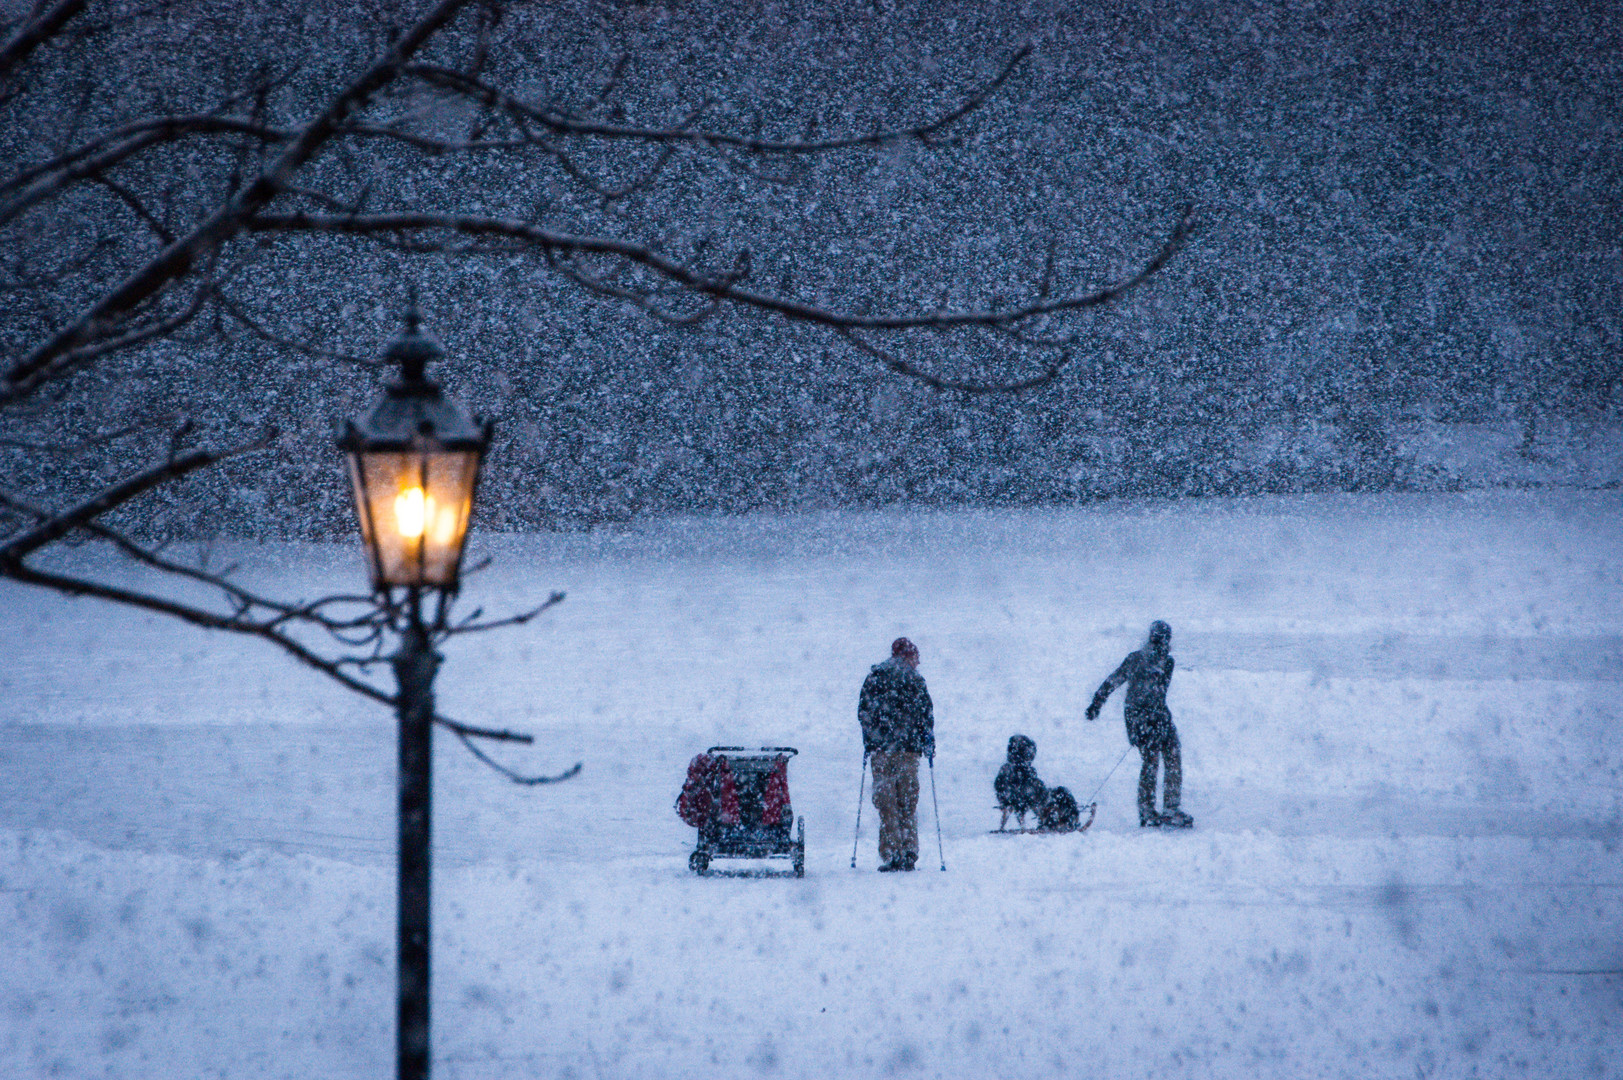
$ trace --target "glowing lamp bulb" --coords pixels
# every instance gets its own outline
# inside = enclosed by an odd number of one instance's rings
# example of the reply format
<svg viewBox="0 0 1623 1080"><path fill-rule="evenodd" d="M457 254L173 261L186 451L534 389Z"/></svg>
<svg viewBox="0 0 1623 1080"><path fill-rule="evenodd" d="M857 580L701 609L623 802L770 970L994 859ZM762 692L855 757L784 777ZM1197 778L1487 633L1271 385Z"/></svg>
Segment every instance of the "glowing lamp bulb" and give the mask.
<svg viewBox="0 0 1623 1080"><path fill-rule="evenodd" d="M433 500L427 496L421 487L412 487L404 490L397 496L394 506L397 530L401 536L410 539L420 538L424 534L428 519L434 513Z"/></svg>

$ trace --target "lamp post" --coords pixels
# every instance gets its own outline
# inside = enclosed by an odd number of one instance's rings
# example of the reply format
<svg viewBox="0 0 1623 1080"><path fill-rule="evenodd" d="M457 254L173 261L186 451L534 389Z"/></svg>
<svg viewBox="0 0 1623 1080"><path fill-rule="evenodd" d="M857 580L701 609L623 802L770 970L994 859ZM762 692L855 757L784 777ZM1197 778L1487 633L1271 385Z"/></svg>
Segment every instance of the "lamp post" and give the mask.
<svg viewBox="0 0 1623 1080"><path fill-rule="evenodd" d="M348 421L338 443L347 454L361 532L367 553L374 592L403 612L400 647L392 661L398 685L399 783L397 987L397 1072L400 1080L426 1080L430 1070L430 939L433 682L441 657L432 647L430 631L443 625L450 599L458 590L461 561L482 460L491 436L491 423L476 420L425 377L426 365L445 355L436 341L420 331L415 296L405 316L405 330L387 347L386 360L399 365L400 377L365 419ZM435 607L431 619L425 618L425 599Z"/></svg>

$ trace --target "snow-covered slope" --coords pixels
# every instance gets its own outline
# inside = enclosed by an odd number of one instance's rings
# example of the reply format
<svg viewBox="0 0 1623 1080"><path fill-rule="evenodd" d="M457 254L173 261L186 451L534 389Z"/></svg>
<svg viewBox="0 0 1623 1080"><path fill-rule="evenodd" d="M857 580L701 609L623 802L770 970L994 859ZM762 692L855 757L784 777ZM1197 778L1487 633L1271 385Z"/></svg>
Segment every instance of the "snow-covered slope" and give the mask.
<svg viewBox="0 0 1623 1080"><path fill-rule="evenodd" d="M439 682L442 710L461 719L534 730L537 747L498 752L518 769L541 771L583 761L579 779L539 790L511 786L447 742L437 756L435 1040L437 1076L1413 1077L1610 1075L1623 1070L1623 866L1623 748L1617 692L1623 680L1623 496L1614 492L1316 498L1112 505L1070 512L855 514L669 522L616 533L480 539L494 561L463 601L498 611L562 587L571 598L543 623L454 642ZM377 1076L392 1056L393 750L389 716L259 647L139 615L5 586L0 595L0 941L0 1076ZM849 868L861 759L852 714L861 677L901 632L917 640L937 707L942 874L926 789L922 873L878 876L868 807L855 872ZM671 810L688 756L714 742L796 744L790 785L811 845L806 879L690 876L684 864L692 836ZM1184 742L1189 835L1138 831L1117 702L1093 725L1080 712L1099 681L1158 616L1172 622L1178 667L1170 699ZM1081 837L996 837L990 784L1009 734L1032 735L1042 776L1085 797L1101 782L1099 823ZM264 588L306 596L353 587L362 570L349 547L248 547L216 553Z"/></svg>

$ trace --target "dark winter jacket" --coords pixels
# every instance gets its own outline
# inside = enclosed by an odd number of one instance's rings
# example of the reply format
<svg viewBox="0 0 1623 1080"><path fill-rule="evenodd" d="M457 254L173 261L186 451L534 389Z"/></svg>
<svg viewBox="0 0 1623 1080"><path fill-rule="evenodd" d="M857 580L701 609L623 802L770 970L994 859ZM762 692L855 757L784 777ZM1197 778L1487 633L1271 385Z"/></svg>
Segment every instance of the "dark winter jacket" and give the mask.
<svg viewBox="0 0 1623 1080"><path fill-rule="evenodd" d="M1127 684L1124 717L1129 742L1136 747L1154 749L1176 737L1171 715L1166 703L1166 694L1174 666L1173 656L1147 646L1128 655L1114 672L1101 684L1089 708L1090 716L1096 715L1110 694L1123 683Z"/></svg>
<svg viewBox="0 0 1623 1080"><path fill-rule="evenodd" d="M933 706L924 678L913 668L898 658L893 658L873 667L862 688L859 700L859 716L865 752L884 751L907 751L934 757Z"/></svg>

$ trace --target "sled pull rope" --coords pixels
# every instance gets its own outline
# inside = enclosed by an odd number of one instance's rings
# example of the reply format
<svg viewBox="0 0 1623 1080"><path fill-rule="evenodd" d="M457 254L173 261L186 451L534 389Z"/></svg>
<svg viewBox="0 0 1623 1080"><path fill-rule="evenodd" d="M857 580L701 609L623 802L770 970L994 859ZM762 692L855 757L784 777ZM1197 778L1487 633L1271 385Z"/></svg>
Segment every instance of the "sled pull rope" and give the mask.
<svg viewBox="0 0 1623 1080"><path fill-rule="evenodd" d="M1089 798L1088 804L1093 804L1096 797L1133 747L1129 746L1101 781Z"/></svg>

